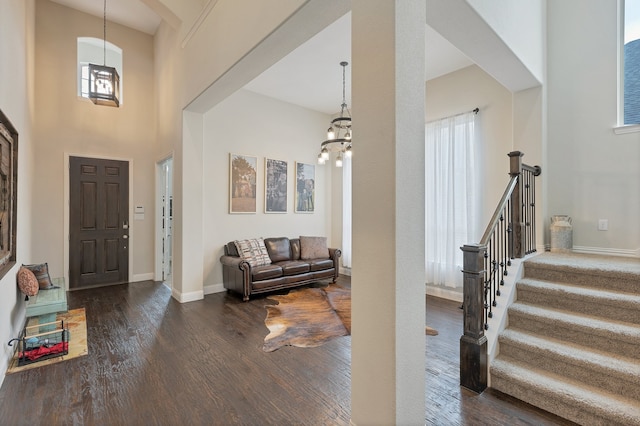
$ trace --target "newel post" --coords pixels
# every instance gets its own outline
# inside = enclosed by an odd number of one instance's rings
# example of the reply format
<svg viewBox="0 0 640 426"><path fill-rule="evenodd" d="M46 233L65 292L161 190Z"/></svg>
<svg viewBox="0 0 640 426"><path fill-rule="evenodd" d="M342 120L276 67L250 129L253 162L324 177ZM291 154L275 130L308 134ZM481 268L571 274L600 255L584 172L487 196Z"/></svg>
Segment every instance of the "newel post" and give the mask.
<svg viewBox="0 0 640 426"><path fill-rule="evenodd" d="M510 221L512 228L512 238L510 250L510 258L523 258L525 255L525 224L523 218L523 190L521 182L522 170L522 159L524 153L517 151L513 151L508 154L510 158L510 170L509 174L513 177L518 176L518 180L511 196L511 216Z"/></svg>
<svg viewBox="0 0 640 426"><path fill-rule="evenodd" d="M488 363L487 358L487 339L484 333L484 313L485 297L484 293L485 261L486 246L476 245L465 245L461 248L463 252L463 285L464 297L463 301L464 323L464 333L460 340L460 381L462 386L478 393L482 392L487 386Z"/></svg>

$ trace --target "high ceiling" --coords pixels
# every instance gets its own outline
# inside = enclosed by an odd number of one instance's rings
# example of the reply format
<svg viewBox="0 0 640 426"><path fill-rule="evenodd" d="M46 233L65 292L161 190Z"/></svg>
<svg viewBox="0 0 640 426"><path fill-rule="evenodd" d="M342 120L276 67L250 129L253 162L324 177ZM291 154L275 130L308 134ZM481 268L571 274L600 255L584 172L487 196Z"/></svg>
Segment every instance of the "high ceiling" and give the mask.
<svg viewBox="0 0 640 426"><path fill-rule="evenodd" d="M248 84L245 89L287 102L329 114L336 113L340 108L342 97L342 70L339 63L344 60L351 62L350 14L347 14L292 52ZM426 24L426 70L425 81L473 64L468 58L430 27ZM140 0L107 0L107 19L152 35L160 23L160 17ZM103 0L50 0L57 3L103 18L104 6ZM350 75L348 66L347 71L347 101L350 105Z"/></svg>
<svg viewBox="0 0 640 426"><path fill-rule="evenodd" d="M153 35L161 22L161 18L140 0L106 0L106 15L108 21L112 21L143 32ZM104 14L104 7L105 5L103 0L50 0L56 3L102 18Z"/></svg>

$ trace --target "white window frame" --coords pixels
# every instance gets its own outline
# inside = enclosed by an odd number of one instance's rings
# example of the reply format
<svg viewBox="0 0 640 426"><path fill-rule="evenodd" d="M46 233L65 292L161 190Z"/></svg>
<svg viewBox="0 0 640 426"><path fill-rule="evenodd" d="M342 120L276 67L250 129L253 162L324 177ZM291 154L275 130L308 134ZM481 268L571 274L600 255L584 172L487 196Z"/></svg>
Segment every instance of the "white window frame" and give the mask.
<svg viewBox="0 0 640 426"><path fill-rule="evenodd" d="M613 129L615 134L624 134L640 132L640 123L634 124L624 124L624 70L625 72L624 61L625 57L624 53L625 25L625 0L618 0L617 5L618 30L617 51L618 66L617 109L617 125Z"/></svg>

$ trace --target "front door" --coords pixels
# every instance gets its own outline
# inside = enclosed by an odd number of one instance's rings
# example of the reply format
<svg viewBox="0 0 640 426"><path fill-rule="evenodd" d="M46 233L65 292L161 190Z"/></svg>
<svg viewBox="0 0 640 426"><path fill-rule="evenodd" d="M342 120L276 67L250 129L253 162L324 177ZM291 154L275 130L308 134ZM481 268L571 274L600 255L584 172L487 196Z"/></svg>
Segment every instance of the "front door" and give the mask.
<svg viewBox="0 0 640 426"><path fill-rule="evenodd" d="M128 281L128 228L129 206L129 163L123 161L76 157L69 157L70 202L69 227L70 232L69 275L69 289L77 289L108 284L124 283Z"/></svg>

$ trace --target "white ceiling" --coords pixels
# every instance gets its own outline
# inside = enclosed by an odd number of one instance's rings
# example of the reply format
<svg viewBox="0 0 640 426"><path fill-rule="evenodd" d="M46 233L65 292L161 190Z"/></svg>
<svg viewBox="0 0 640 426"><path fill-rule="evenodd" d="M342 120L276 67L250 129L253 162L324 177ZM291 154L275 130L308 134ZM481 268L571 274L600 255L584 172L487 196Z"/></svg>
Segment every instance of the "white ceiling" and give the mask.
<svg viewBox="0 0 640 426"><path fill-rule="evenodd" d="M351 14L348 13L292 52L245 86L248 90L287 102L329 114L333 114L339 111L342 98L342 69L339 64L342 60L351 62L351 29ZM426 69L425 81L471 65L472 61L426 24ZM155 34L161 18L140 0L107 0L107 19L149 34ZM51 0L58 3L102 18L104 5L103 0ZM350 105L350 65L346 74L347 101Z"/></svg>
<svg viewBox="0 0 640 426"><path fill-rule="evenodd" d="M249 90L294 104L329 114L333 114L339 111L342 100L342 74L341 61L351 62L351 14L347 13L307 42L299 47L245 86ZM463 54L430 27L426 25L426 40L425 81L471 65L471 61ZM350 105L350 67L347 67L346 85L347 101Z"/></svg>

